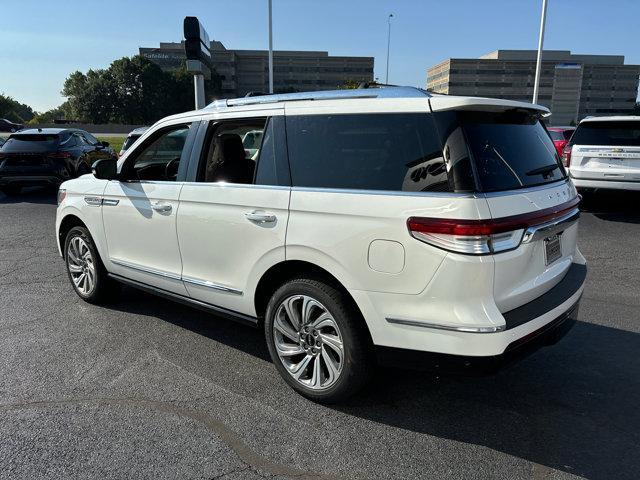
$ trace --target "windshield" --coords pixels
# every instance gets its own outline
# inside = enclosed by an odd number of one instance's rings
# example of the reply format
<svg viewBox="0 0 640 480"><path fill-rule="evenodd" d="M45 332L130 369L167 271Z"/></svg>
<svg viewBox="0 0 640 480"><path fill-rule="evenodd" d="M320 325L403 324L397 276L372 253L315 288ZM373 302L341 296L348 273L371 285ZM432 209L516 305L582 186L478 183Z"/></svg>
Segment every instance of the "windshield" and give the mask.
<svg viewBox="0 0 640 480"><path fill-rule="evenodd" d="M121 151L124 151L128 149L141 135L129 135L124 141L122 146Z"/></svg>
<svg viewBox="0 0 640 480"><path fill-rule="evenodd" d="M471 163L477 185L473 188L483 192L501 191L535 186L560 180L566 177L565 172L559 160L553 143L537 116L526 110L519 109L502 112L436 112L436 116L445 147L445 156L448 149L457 152L457 156Z"/></svg>
<svg viewBox="0 0 640 480"><path fill-rule="evenodd" d="M588 121L579 125L571 140L571 145L615 146L640 146L640 121Z"/></svg>
<svg viewBox="0 0 640 480"><path fill-rule="evenodd" d="M2 145L3 152L31 152L35 153L55 150L58 146L59 136L56 134L12 134L9 138L3 146Z"/></svg>

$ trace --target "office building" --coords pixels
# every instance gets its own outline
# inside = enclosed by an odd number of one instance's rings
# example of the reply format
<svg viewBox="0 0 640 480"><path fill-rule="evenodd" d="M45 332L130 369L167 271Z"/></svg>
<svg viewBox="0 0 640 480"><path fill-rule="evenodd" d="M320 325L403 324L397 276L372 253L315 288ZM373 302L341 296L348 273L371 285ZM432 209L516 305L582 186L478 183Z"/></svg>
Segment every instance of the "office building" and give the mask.
<svg viewBox="0 0 640 480"><path fill-rule="evenodd" d="M373 82L374 57L331 56L325 51L274 51L274 92L288 92L322 90L338 88L348 82ZM268 50L228 50L220 41L211 41L211 48L213 66L222 79L223 97L243 96L249 92L268 92ZM160 48L139 48L139 54L158 64L165 72L179 68L186 59L183 43L160 43Z"/></svg>
<svg viewBox="0 0 640 480"><path fill-rule="evenodd" d="M550 125L567 125L577 122L586 116L631 114L637 100L640 72L640 65L624 65L624 55L582 55L563 50L544 50L543 55L538 102L551 110ZM428 69L427 89L436 93L502 98L528 102L532 101L536 64L537 50L497 50L475 59L450 58Z"/></svg>

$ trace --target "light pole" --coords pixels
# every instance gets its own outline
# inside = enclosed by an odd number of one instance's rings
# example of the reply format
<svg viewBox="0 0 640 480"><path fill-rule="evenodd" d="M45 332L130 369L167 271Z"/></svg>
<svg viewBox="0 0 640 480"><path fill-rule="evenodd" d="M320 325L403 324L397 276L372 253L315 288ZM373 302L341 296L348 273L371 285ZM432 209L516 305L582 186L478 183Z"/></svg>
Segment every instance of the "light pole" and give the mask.
<svg viewBox="0 0 640 480"><path fill-rule="evenodd" d="M390 45L391 23L391 19L394 15L393 14L389 14L388 19L388 36L387 49L386 70L386 75L385 84L388 84L389 80L389 67Z"/></svg>
<svg viewBox="0 0 640 480"><path fill-rule="evenodd" d="M537 57L533 96L532 103L536 104L538 102L539 86L540 79L541 73L541 66L543 47L545 27L546 20L547 4L547 0L543 0L541 19L540 28L538 48Z"/></svg>
<svg viewBox="0 0 640 480"><path fill-rule="evenodd" d="M269 64L268 68L269 72L269 93L272 94L274 93L273 78L273 51L272 28L272 0L268 0L268 7L269 37L269 49L268 60Z"/></svg>

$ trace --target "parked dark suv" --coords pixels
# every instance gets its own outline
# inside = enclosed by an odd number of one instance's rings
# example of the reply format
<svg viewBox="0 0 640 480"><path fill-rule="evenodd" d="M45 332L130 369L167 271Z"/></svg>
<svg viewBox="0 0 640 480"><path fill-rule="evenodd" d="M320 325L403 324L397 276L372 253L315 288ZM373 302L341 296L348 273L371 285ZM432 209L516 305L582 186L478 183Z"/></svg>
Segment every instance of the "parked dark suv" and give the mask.
<svg viewBox="0 0 640 480"><path fill-rule="evenodd" d="M29 129L12 134L0 150L0 190L7 195L17 195L22 187L35 185L56 186L64 181L90 172L92 163L100 159L115 158L115 154L107 142L100 142L94 136L83 130L47 128L43 129Z"/></svg>

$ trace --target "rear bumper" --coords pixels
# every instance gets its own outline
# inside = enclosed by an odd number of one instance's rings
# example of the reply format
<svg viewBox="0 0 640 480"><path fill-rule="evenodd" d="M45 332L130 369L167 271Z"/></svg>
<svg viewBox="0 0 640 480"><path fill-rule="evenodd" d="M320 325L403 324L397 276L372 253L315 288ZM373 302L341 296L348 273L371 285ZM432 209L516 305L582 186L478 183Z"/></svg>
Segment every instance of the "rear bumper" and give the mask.
<svg viewBox="0 0 640 480"><path fill-rule="evenodd" d="M609 189L616 190L632 190L636 191L640 190L640 181L628 181L606 180L581 179L572 177L572 181L577 188Z"/></svg>
<svg viewBox="0 0 640 480"><path fill-rule="evenodd" d="M430 371L449 374L472 375L481 375L494 373L515 363L532 354L544 346L553 345L563 338L574 325L577 319L579 306L579 300L570 309L543 326L520 338L511 342L502 354L487 356L469 356L417 351L390 347L376 346L377 361L382 365L409 369Z"/></svg>
<svg viewBox="0 0 640 480"><path fill-rule="evenodd" d="M449 332L422 327L405 325L398 326L410 329L432 347L428 349L403 348L396 345L376 345L377 358L381 364L407 368L466 374L490 373L514 362L534 352L543 346L555 343L567 333L577 319L579 303L583 291L587 273L586 263L573 263L561 281L555 286L539 297L519 307L501 314L504 320L504 329L493 333Z"/></svg>

